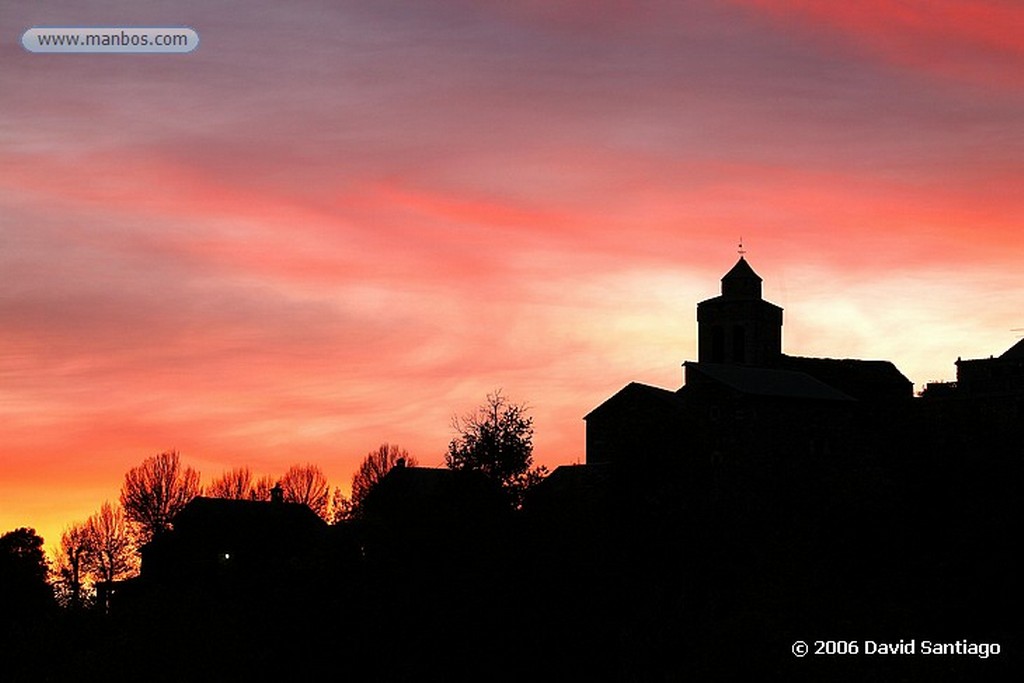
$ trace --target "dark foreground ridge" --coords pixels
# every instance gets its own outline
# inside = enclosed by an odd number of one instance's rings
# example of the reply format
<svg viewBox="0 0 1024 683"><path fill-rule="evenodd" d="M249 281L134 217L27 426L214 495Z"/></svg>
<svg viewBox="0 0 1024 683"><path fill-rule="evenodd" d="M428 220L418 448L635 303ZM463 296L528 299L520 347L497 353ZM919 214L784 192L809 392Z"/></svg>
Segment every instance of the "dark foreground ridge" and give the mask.
<svg viewBox="0 0 1024 683"><path fill-rule="evenodd" d="M587 414L587 464L560 467L530 491L519 510L510 509L500 490L479 472L395 466L369 494L358 519L328 526L301 504L196 498L176 517L172 530L144 547L141 577L101 588L101 610L25 621L11 630L10 679L52 680L103 672L106 680L304 680L326 674L331 680L618 681L817 680L839 681L1010 680L1020 671L1022 430L1024 342L992 359L957 361L958 382L930 385L920 398L891 362L787 356L781 348L782 309L761 299L761 280L743 257L722 281L722 295L698 304L699 358L685 364L685 385L676 391L631 383Z"/></svg>

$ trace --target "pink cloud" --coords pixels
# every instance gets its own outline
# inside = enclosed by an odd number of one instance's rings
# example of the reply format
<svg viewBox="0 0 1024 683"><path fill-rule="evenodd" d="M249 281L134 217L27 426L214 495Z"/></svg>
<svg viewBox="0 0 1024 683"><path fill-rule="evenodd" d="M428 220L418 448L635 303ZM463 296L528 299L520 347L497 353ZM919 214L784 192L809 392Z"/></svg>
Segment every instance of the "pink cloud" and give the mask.
<svg viewBox="0 0 1024 683"><path fill-rule="evenodd" d="M862 2L824 3L811 0L734 0L739 4L750 6L778 19L803 21L841 33L857 44L894 63L946 77L1004 87L1019 88L1024 70L1024 46L1019 38L1024 28L1024 7L996 0L913 0L874 0Z"/></svg>
<svg viewBox="0 0 1024 683"><path fill-rule="evenodd" d="M19 94L0 121L16 133L0 141L0 264L6 283L0 298L0 434L4 447L0 499L19 502L0 511L0 532L49 506L72 522L117 493L124 471L155 452L175 446L208 477L241 463L271 474L296 461L321 463L335 484L345 486L358 459L383 440L397 441L428 464L440 464L452 414L469 410L495 387L536 406L538 458L552 466L582 455L582 415L629 380L677 387L680 361L694 356L693 305L714 293L741 235L805 353L860 353L864 347L837 347L839 319L807 312L829 310L822 286L841 292L864 323L847 337L866 345L886 325L884 352L915 368L947 370L951 345L913 352L921 335L962 341L944 320L972 329L1016 316L1021 164L1020 106L1012 91L972 87L1018 82L1017 9L995 4L911 4L749 3L475 3L441 0L425 3L337 4L312 25L297 12L264 5L244 20L192 4L204 46L189 61L54 59L12 54L0 84ZM886 291L911 292L897 304L914 308L918 330L898 328L899 313L876 311ZM838 32L884 59L874 62L820 37ZM0 10L10 25L31 25L37 19L13 7ZM962 299L945 287L941 303L930 292L953 277L964 284Z"/></svg>

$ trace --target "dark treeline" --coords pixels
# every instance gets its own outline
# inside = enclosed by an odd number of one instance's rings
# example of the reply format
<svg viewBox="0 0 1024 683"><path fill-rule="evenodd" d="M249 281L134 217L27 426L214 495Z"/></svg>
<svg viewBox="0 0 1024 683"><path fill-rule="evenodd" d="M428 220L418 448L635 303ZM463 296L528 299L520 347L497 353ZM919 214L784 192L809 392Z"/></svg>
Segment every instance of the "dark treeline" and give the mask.
<svg viewBox="0 0 1024 683"><path fill-rule="evenodd" d="M247 466L225 472L203 488L198 472L184 463L177 451L166 451L148 458L125 474L118 503L104 502L94 516L66 527L51 561L43 552L43 540L28 526L3 534L0 544L0 633L7 651L18 654L0 665L0 680L56 680L88 673L133 680L228 679L280 668L282 675L309 670L318 660L318 647L352 649L353 657L391 639L390 633L372 637L372 625L389 603L381 595L390 591L392 564L364 551L367 544L388 548L386 557L393 557L399 547L363 512L372 491L393 468L416 467L416 459L399 446L386 443L368 454L352 477L351 498L330 487L320 468L313 464L294 465L279 477L255 476ZM243 571L226 576L165 577L156 569L147 573L145 555L159 556L179 535L176 523L190 504L209 499L269 504L276 494L284 506L307 508L325 523L315 538L305 539L303 552L281 564L273 548ZM452 420L456 431L446 457L451 472L472 472L492 482L495 506L503 512L518 508L528 487L540 480L547 470L532 465L532 421L525 406L508 401L499 391L475 412ZM409 556L394 584L434 585L444 573L427 580L432 562ZM346 644L321 641L319 637L338 626L351 631ZM409 614L396 632L416 642L418 626ZM256 539L257 543L273 544L281 539Z"/></svg>
<svg viewBox="0 0 1024 683"><path fill-rule="evenodd" d="M420 469L398 452L378 454L373 482L344 518L330 525L302 516L289 517L289 527L264 526L269 550L244 568L240 549L198 562L225 515L273 510L272 502L194 505L147 547L175 551L143 558L142 576L124 583L105 609L59 610L48 593L23 591L19 617L4 616L5 641L17 655L6 659L4 680L65 680L71 676L115 680L331 680L618 681L827 680L832 681L1011 680L1020 660L1021 446L1004 440L943 438L966 431L949 420L925 425L937 433L920 442L904 435L922 431L865 434L858 446L832 459L762 457L756 447L741 461L665 459L659 467L568 466L545 476L527 459L510 475L497 464L486 472L472 449L482 442L493 457L496 432L453 440L449 470ZM793 642L822 640L883 642L904 639L1000 643L999 657L793 657ZM31 534L20 532L11 542L33 557ZM39 587L29 559L17 580ZM649 454L635 453L622 462L650 462Z"/></svg>

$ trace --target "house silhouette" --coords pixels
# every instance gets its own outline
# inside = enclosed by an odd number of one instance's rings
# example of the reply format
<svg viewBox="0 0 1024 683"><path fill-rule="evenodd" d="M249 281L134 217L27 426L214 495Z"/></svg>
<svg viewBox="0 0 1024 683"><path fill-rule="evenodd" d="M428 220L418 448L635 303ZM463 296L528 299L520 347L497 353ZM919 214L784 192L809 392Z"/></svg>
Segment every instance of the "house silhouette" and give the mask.
<svg viewBox="0 0 1024 683"><path fill-rule="evenodd" d="M310 560L325 541L327 526L306 504L284 502L279 495L268 501L242 500L205 497L194 498L174 517L172 529L159 535L142 548L141 578L147 582L185 587L199 587L216 583L250 583L285 571Z"/></svg>

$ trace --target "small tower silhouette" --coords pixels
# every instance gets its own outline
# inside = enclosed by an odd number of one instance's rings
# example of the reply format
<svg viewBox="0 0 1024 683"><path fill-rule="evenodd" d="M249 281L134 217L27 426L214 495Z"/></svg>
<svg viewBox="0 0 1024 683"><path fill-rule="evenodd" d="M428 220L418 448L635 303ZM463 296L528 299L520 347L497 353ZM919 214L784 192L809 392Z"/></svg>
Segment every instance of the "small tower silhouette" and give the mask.
<svg viewBox="0 0 1024 683"><path fill-rule="evenodd" d="M782 354L782 308L762 299L762 280L745 259L741 241L739 260L721 280L721 295L701 302L697 306L698 334L698 362L733 364L767 367L778 364Z"/></svg>

